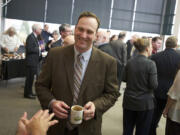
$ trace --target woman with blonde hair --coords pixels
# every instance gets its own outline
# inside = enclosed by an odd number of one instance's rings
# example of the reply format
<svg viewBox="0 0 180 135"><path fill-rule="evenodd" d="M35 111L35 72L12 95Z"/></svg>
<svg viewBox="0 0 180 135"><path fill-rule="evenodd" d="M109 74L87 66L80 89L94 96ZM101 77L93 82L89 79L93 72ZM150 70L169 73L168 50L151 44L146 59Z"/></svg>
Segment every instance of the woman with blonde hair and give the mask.
<svg viewBox="0 0 180 135"><path fill-rule="evenodd" d="M20 40L17 36L17 35L16 31L14 27L11 27L9 28L3 33L1 37L0 44L2 48L2 52L3 51L2 53L5 53L16 52L18 49L21 43L20 44Z"/></svg>
<svg viewBox="0 0 180 135"><path fill-rule="evenodd" d="M153 98L154 98L153 94L153 90L158 86L157 77L157 71L155 63L151 60L147 58L151 55L152 49L149 39L145 38L140 38L135 41L134 45L138 51L138 55L132 58L128 61L124 71L123 79L126 83L126 88L124 93L123 102L123 135L133 135L134 126L136 129L135 135L148 135L152 119L154 106Z"/></svg>

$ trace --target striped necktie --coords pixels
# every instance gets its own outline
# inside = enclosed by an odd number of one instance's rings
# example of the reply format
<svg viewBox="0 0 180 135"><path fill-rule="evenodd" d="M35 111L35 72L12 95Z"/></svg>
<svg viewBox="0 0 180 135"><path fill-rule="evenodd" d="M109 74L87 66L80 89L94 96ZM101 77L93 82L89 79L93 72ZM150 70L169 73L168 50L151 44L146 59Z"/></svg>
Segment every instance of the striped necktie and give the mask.
<svg viewBox="0 0 180 135"><path fill-rule="evenodd" d="M82 75L83 67L81 61L83 58L84 57L80 54L78 55L77 55L74 67L74 83L73 92L74 90L73 104L76 105L77 103L80 90L80 88L82 80ZM67 121L67 125L66 125L69 130L73 130L77 125L73 125L69 122L71 121Z"/></svg>
<svg viewBox="0 0 180 135"><path fill-rule="evenodd" d="M73 86L74 90L73 88L74 92L73 103L74 105L77 104L79 93L81 85L82 79L83 66L81 61L83 58L84 57L80 54L77 55L75 66L74 69L74 88Z"/></svg>

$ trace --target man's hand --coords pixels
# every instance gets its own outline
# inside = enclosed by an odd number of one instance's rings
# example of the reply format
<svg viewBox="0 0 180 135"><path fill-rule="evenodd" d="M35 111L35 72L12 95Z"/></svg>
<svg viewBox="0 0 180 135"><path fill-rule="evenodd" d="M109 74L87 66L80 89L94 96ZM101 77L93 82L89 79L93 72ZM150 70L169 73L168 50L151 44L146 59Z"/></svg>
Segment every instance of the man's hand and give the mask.
<svg viewBox="0 0 180 135"><path fill-rule="evenodd" d="M55 100L55 102L54 100L51 104L51 107L56 116L61 119L65 119L68 118L68 111L70 108L67 104L62 101Z"/></svg>
<svg viewBox="0 0 180 135"><path fill-rule="evenodd" d="M93 102L88 102L84 107L84 120L89 120L93 118L94 118L95 114L95 106Z"/></svg>

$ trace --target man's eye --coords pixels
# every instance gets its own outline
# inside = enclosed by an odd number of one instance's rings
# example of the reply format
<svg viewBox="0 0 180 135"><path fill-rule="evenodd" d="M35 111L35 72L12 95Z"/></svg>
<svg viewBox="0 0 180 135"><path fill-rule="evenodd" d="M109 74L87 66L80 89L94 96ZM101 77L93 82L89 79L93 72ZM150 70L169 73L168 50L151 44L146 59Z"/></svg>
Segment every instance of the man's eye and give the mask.
<svg viewBox="0 0 180 135"><path fill-rule="evenodd" d="M82 28L78 28L80 29L78 30L82 32L84 30Z"/></svg>
<svg viewBox="0 0 180 135"><path fill-rule="evenodd" d="M91 31L87 31L88 34L93 34L93 32Z"/></svg>

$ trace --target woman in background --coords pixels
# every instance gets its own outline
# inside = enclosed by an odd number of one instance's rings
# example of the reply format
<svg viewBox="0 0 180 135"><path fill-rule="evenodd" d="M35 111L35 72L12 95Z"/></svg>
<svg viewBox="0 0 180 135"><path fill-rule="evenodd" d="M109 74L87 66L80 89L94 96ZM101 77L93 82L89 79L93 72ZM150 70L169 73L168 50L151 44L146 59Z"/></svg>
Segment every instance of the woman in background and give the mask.
<svg viewBox="0 0 180 135"><path fill-rule="evenodd" d="M16 30L14 27L9 27L2 35L0 40L0 44L2 48L2 53L12 53L17 51L21 43L20 40L17 35Z"/></svg>
<svg viewBox="0 0 180 135"><path fill-rule="evenodd" d="M123 135L133 135L134 126L136 129L135 135L148 135L152 119L154 106L153 98L154 98L153 94L153 90L158 86L157 75L157 71L156 66L154 62L147 58L151 55L152 49L152 47L150 42L149 39L145 38L139 38L141 39L137 39L134 45L138 51L138 55L129 60L125 68L123 79L127 84L126 83L126 88L124 93L123 104Z"/></svg>
<svg viewBox="0 0 180 135"><path fill-rule="evenodd" d="M118 40L118 35L114 35L110 38L110 42L113 41Z"/></svg>

